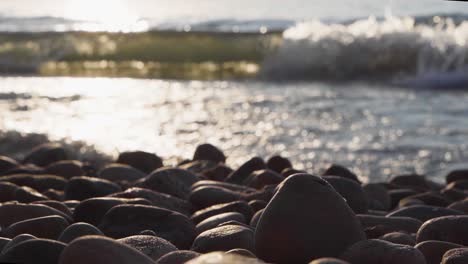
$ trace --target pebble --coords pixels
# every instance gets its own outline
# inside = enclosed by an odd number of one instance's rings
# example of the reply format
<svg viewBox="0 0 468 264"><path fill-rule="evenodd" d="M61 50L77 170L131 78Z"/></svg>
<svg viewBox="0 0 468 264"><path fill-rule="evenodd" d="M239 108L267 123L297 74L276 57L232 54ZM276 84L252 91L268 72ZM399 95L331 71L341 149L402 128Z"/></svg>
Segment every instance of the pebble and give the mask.
<svg viewBox="0 0 468 264"><path fill-rule="evenodd" d="M441 264L464 264L468 263L468 249L464 248L460 248L456 249L452 249L445 253L442 259L442 260Z"/></svg>
<svg viewBox="0 0 468 264"><path fill-rule="evenodd" d="M338 259L334 258L321 258L316 260L315 260L309 263L310 264L349 264L349 263L343 260Z"/></svg>
<svg viewBox="0 0 468 264"><path fill-rule="evenodd" d="M145 177L146 175L145 173L128 165L124 164L113 163L106 166L98 172L99 178L107 180L115 183L128 182L128 183L136 181Z"/></svg>
<svg viewBox="0 0 468 264"><path fill-rule="evenodd" d="M41 167L44 167L56 162L63 160L67 160L67 156L66 152L63 147L59 144L53 143L46 143L36 147L24 158L23 163L25 164L29 163L34 164Z"/></svg>
<svg viewBox="0 0 468 264"><path fill-rule="evenodd" d="M459 169L461 170L456 170L452 171L446 175L446 183L449 184L456 181L461 180L468 180L468 169Z"/></svg>
<svg viewBox="0 0 468 264"><path fill-rule="evenodd" d="M284 177L280 174L274 171L270 170L258 170L251 173L248 178L244 180L243 185L251 187L257 189L261 189L266 186L269 185L275 185L281 183L284 179Z"/></svg>
<svg viewBox="0 0 468 264"><path fill-rule="evenodd" d="M434 240L427 240L429 241L424 241L416 245L415 248L422 252L422 253L425 257L426 261L427 264L440 264L442 260L443 255L448 251L455 248L459 248L464 247L461 245L447 242Z"/></svg>
<svg viewBox="0 0 468 264"><path fill-rule="evenodd" d="M177 251L174 251L167 254L163 256L155 262L158 264L170 264L185 263L200 256L202 254L193 251L185 250L181 250Z"/></svg>
<svg viewBox="0 0 468 264"><path fill-rule="evenodd" d="M124 152L120 154L116 162L117 163L126 164L147 174L148 174L157 169L163 167L163 162L161 158L154 154L142 151L136 151L132 152Z"/></svg>
<svg viewBox="0 0 468 264"><path fill-rule="evenodd" d="M200 180L199 177L189 171L181 169L175 168L163 168L155 171L146 177L136 182L134 186L153 190L161 193L165 193L182 199L187 199L191 192L191 186L195 183Z"/></svg>
<svg viewBox="0 0 468 264"><path fill-rule="evenodd" d="M167 254L178 250L173 244L166 240L159 237L154 236L136 235L137 236L132 236L124 238L117 240L119 242L129 246L139 251L149 257L155 261L161 257Z"/></svg>
<svg viewBox="0 0 468 264"><path fill-rule="evenodd" d="M104 235L98 228L90 224L82 222L78 222L73 224L69 226L62 232L57 240L64 243L68 243L67 244L80 237L91 235Z"/></svg>
<svg viewBox="0 0 468 264"><path fill-rule="evenodd" d="M225 163L226 159L226 157L222 151L216 147L210 144L202 144L197 147L194 154L193 159L194 160L207 160L212 161L218 163Z"/></svg>
<svg viewBox="0 0 468 264"><path fill-rule="evenodd" d="M121 191L121 187L116 184L106 180L92 177L86 177L83 176L79 177L74 177L68 181L68 183L65 189L65 199L70 200L79 200L79 201L95 197L100 197L115 193Z"/></svg>
<svg viewBox="0 0 468 264"><path fill-rule="evenodd" d="M4 235L9 238L13 238L19 235L24 234L30 234L39 238L53 239L57 239L62 232L68 227L69 223L64 218L60 216L55 215L53 216L48 216L30 219L22 221L17 222L11 225L3 231Z"/></svg>
<svg viewBox="0 0 468 264"><path fill-rule="evenodd" d="M9 263L34 264L57 264L60 256L66 246L65 244L54 240L42 239L30 239L17 244L11 247L3 253L0 257L0 262Z"/></svg>
<svg viewBox="0 0 468 264"><path fill-rule="evenodd" d="M368 211L369 203L368 198L366 194L360 184L353 180L346 178L335 176L324 176L322 178L332 185L335 190L346 200L348 204L355 213L358 214L366 213Z"/></svg>
<svg viewBox="0 0 468 264"><path fill-rule="evenodd" d="M397 210L387 215L389 217L409 217L420 220L420 221L424 222L431 219L443 216L457 215L461 215L464 213L459 211L440 207L421 205L414 205L416 206L407 207Z"/></svg>
<svg viewBox="0 0 468 264"><path fill-rule="evenodd" d="M454 243L463 245L468 247L468 216L446 216L433 219L426 222L421 226L417 234L417 242L420 242L430 240L436 240Z"/></svg>
<svg viewBox="0 0 468 264"><path fill-rule="evenodd" d="M410 246L414 246L416 243L416 239L411 235L407 233L401 232L390 232L392 233L388 233L380 237L380 240L382 240L397 244L407 245Z"/></svg>
<svg viewBox="0 0 468 264"><path fill-rule="evenodd" d="M249 228L237 225L227 225L214 228L201 233L195 239L191 248L191 250L201 253L206 253L216 251L226 251L239 248L245 249L250 251L254 251L254 232Z"/></svg>
<svg viewBox="0 0 468 264"><path fill-rule="evenodd" d="M293 167L291 162L288 159L278 155L277 156L273 156L267 160L267 166L269 169L274 171L280 174L286 169L291 168Z"/></svg>
<svg viewBox="0 0 468 264"><path fill-rule="evenodd" d="M10 248L24 241L25 241L33 239L37 239L38 238L34 236L29 234L21 234L11 239L7 239L8 243L4 245L2 250L1 251L0 256ZM4 239L6 238L1 238Z"/></svg>
<svg viewBox="0 0 468 264"><path fill-rule="evenodd" d="M266 264L260 260L256 259L235 254L227 254L223 252L214 252L206 254L200 256L185 263L186 264Z"/></svg>
<svg viewBox="0 0 468 264"><path fill-rule="evenodd" d="M45 205L33 204L9 203L0 204L0 217L0 226L6 227L11 225L15 223L30 219L46 216L52 216L56 215L65 218L69 223L73 220L68 216L60 211Z"/></svg>
<svg viewBox="0 0 468 264"><path fill-rule="evenodd" d="M196 227L197 233L199 234L203 232L216 227L220 224L230 221L237 221L242 223L246 223L245 216L239 213L235 212L229 212L210 217L199 223Z"/></svg>
<svg viewBox="0 0 468 264"><path fill-rule="evenodd" d="M361 183L356 174L355 175L352 171L345 167L337 164L332 164L329 168L322 173L322 176L336 176L346 178L355 181L360 184Z"/></svg>
<svg viewBox="0 0 468 264"><path fill-rule="evenodd" d="M242 201L237 201L235 202L215 205L198 211L191 215L191 220L196 224L197 224L206 219L212 216L228 212L237 212L243 214L245 217L246 221L250 221L254 213L252 209L246 202Z"/></svg>
<svg viewBox="0 0 468 264"><path fill-rule="evenodd" d="M45 168L45 173L47 174L61 176L66 178L69 179L76 176L83 176L85 175L85 171L83 169L83 165L80 161L72 160L63 160L65 161L61 161L55 162L49 165Z"/></svg>
<svg viewBox="0 0 468 264"><path fill-rule="evenodd" d="M17 161L8 157L2 156L0 156L0 175L1 175L6 172L18 166L19 165Z"/></svg>
<svg viewBox="0 0 468 264"><path fill-rule="evenodd" d="M267 166L263 160L264 159L262 159L258 157L254 157L246 162L228 176L225 181L230 183L241 184L249 175L255 171L259 170L263 170L267 168Z"/></svg>

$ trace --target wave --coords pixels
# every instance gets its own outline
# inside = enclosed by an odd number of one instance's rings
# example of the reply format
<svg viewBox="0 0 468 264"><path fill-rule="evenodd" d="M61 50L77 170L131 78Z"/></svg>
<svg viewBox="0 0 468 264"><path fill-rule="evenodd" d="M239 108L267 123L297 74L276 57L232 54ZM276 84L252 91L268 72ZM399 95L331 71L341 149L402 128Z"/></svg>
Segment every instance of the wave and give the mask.
<svg viewBox="0 0 468 264"><path fill-rule="evenodd" d="M454 18L443 18L435 16L427 23L421 23L425 18L400 17L388 17L384 19L378 19L371 17L346 24L329 24L318 21L312 21L301 23L283 32L283 42L276 52L267 57L263 63L261 75L269 79L317 79L336 80L359 79L400 79L433 73L468 72L468 21L462 20L455 24Z"/></svg>

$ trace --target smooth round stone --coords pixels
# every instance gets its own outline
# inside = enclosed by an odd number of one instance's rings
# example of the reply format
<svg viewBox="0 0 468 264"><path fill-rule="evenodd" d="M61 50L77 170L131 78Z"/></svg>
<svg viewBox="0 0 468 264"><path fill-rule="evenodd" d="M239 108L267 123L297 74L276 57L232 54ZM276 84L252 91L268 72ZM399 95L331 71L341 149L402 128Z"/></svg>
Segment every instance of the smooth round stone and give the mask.
<svg viewBox="0 0 468 264"><path fill-rule="evenodd" d="M154 206L136 205L119 205L114 207L107 212L98 228L106 235L115 238L122 238L138 234L142 231L147 230L153 230L158 236L167 240L174 244L178 249L185 249L189 248L196 234L195 226L187 217L181 214Z"/></svg>
<svg viewBox="0 0 468 264"><path fill-rule="evenodd" d="M367 196L369 201L378 201L381 206L382 204L382 210L386 210L390 209L391 203L391 199L387 189L383 184L377 183L367 183L369 184L364 184L362 187Z"/></svg>
<svg viewBox="0 0 468 264"><path fill-rule="evenodd" d="M24 158L23 163L31 163L39 166L44 167L58 161L67 160L67 155L64 149L61 145L53 143L49 143L41 145L36 147Z"/></svg>
<svg viewBox="0 0 468 264"><path fill-rule="evenodd" d="M60 211L70 217L74 214L72 212L64 203L57 201L49 200L45 200L43 201L38 201L31 203L34 204L40 204L48 206Z"/></svg>
<svg viewBox="0 0 468 264"><path fill-rule="evenodd" d="M62 177L53 175L42 175L20 174L15 174L13 175L5 176L0 178L0 181L5 182L10 182L15 184L19 186L24 186L32 188L40 192L50 189L63 190L68 182Z"/></svg>
<svg viewBox="0 0 468 264"><path fill-rule="evenodd" d="M0 203L6 202L10 201L15 200L15 195L16 191L19 187L15 184L7 182L0 182Z"/></svg>
<svg viewBox="0 0 468 264"><path fill-rule="evenodd" d="M462 212L450 209L439 207L420 205L415 205L417 206L406 207L393 212L387 215L389 217L409 217L420 220L420 221L424 222L431 219L444 216L457 215L461 215L464 213Z"/></svg>
<svg viewBox="0 0 468 264"><path fill-rule="evenodd" d="M174 168L163 168L155 171L146 177L136 182L134 186L149 189L159 192L164 193L183 199L187 199L190 195L191 187L193 184L200 180L198 176L186 170Z"/></svg>
<svg viewBox="0 0 468 264"><path fill-rule="evenodd" d="M442 260L441 264L464 264L468 263L468 249L466 248L460 248L456 249L452 249L445 253L442 259Z"/></svg>
<svg viewBox="0 0 468 264"><path fill-rule="evenodd" d="M456 189L452 187L447 186L447 187L442 189L440 192L441 195L453 201L459 201L468 198L468 193L465 192L461 190Z"/></svg>
<svg viewBox="0 0 468 264"><path fill-rule="evenodd" d="M393 233L388 233L382 236L380 239L381 240L387 241L392 243L405 245L414 246L416 243L416 241L414 237L406 233L402 232L391 232Z"/></svg>
<svg viewBox="0 0 468 264"><path fill-rule="evenodd" d="M449 209L456 210L461 212L465 212L463 213L468 214L468 198L463 200L455 202L451 204L447 207Z"/></svg>
<svg viewBox="0 0 468 264"><path fill-rule="evenodd" d="M70 179L65 189L65 199L70 200L84 200L89 198L106 196L121 191L121 187L116 184L106 180L92 177L86 177L82 176Z"/></svg>
<svg viewBox="0 0 468 264"><path fill-rule="evenodd" d="M6 172L18 166L19 165L17 161L8 157L4 156L0 156L0 175L1 175Z"/></svg>
<svg viewBox="0 0 468 264"><path fill-rule="evenodd" d="M386 217L370 215L358 215L358 218L361 224L364 229L368 228L381 226L385 228L388 232L394 232L403 231L409 233L416 233L422 224L422 222L416 219L408 217Z"/></svg>
<svg viewBox="0 0 468 264"><path fill-rule="evenodd" d="M231 168L223 164L219 164L215 167L210 169L203 172L203 175L207 178L211 180L218 181L224 181L233 171Z"/></svg>
<svg viewBox="0 0 468 264"><path fill-rule="evenodd" d="M268 168L280 174L282 173L282 171L288 168L292 168L292 165L290 161L286 158L276 155L278 156L274 156L268 159L267 163L266 163Z"/></svg>
<svg viewBox="0 0 468 264"><path fill-rule="evenodd" d="M242 226L234 225L223 226L214 228L201 233L196 237L194 241L191 249L196 252L205 253L217 251L227 251L233 249L240 248L245 249L250 251L254 251L254 234L252 230L248 228Z"/></svg>
<svg viewBox="0 0 468 264"><path fill-rule="evenodd" d="M233 249L226 252L226 254L231 254L240 255L245 257L256 258L255 254L254 254L250 251L245 249L241 249L237 248L238 249Z"/></svg>
<svg viewBox="0 0 468 264"><path fill-rule="evenodd" d="M202 144L197 147L194 154L193 159L194 160L209 160L218 163L225 163L226 159L226 158L223 152L216 147L210 144Z"/></svg>
<svg viewBox="0 0 468 264"><path fill-rule="evenodd" d="M347 262L339 259L333 258L322 258L315 260L309 263L310 264L350 264Z"/></svg>
<svg viewBox="0 0 468 264"><path fill-rule="evenodd" d="M239 192L237 193L247 194L257 192L258 190L246 186L235 184L228 183L224 182L220 182L209 180L204 180L194 183L191 187L192 191L201 187L218 187L230 190L230 191Z"/></svg>
<svg viewBox="0 0 468 264"><path fill-rule="evenodd" d="M420 242L430 240L436 240L449 242L466 246L468 246L468 216L446 216L433 219L426 222L422 225L417 234L417 242Z"/></svg>
<svg viewBox="0 0 468 264"><path fill-rule="evenodd" d="M14 223L4 230L3 229L3 233L7 238L12 238L21 234L30 234L35 236L39 238L52 239L57 239L60 234L67 228L69 224L63 217L59 216L46 216L44 217L34 218Z"/></svg>
<svg viewBox="0 0 468 264"><path fill-rule="evenodd" d="M205 160L199 160L195 161L190 161L184 164L177 166L177 168L189 171L195 174L200 175L204 174L204 172L212 169L218 166L219 165L224 165L221 163L217 163L213 161Z"/></svg>
<svg viewBox="0 0 468 264"><path fill-rule="evenodd" d="M324 176L322 178L332 185L335 190L342 196L346 199L347 203L356 214L366 213L368 210L369 202L367 196L361 186L356 181L341 177L335 176Z"/></svg>
<svg viewBox="0 0 468 264"><path fill-rule="evenodd" d="M240 255L234 254L227 254L223 252L213 252L211 253L205 254L200 256L185 263L186 264L225 264L229 263L230 264L266 264L260 260L254 258L246 257Z"/></svg>
<svg viewBox="0 0 468 264"><path fill-rule="evenodd" d="M259 170L263 170L267 168L265 163L262 159L258 157L254 157L246 162L240 167L236 170L231 173L226 179L225 181L231 183L240 184L253 172Z"/></svg>
<svg viewBox="0 0 468 264"><path fill-rule="evenodd" d="M461 245L442 241L430 240L429 241L425 241L418 244L414 247L417 249L425 256L426 262L428 264L440 264L442 260L443 255L448 251L455 248L459 248L464 247Z"/></svg>
<svg viewBox="0 0 468 264"><path fill-rule="evenodd" d="M152 236L157 236L157 235L154 231L150 230L145 230L141 232L140 231L139 235Z"/></svg>
<svg viewBox="0 0 468 264"><path fill-rule="evenodd" d="M147 189L141 188L130 188L122 192L121 192L110 195L112 197L125 198L130 199L145 199L151 203L152 205L180 213L186 215L190 215L192 209L192 205L188 201L172 196L168 194L158 192Z"/></svg>
<svg viewBox="0 0 468 264"><path fill-rule="evenodd" d="M5 252L10 248L24 241L30 240L32 239L36 239L38 238L34 236L29 234L22 234L20 235L19 235L10 240L11 239L7 239L10 241L8 243L4 245L0 252L1 252L0 255L1 255Z"/></svg>
<svg viewBox="0 0 468 264"><path fill-rule="evenodd" d="M115 183L124 182L132 182L143 178L147 175L141 171L130 166L125 164L121 164L113 163L115 164L110 164L104 167L99 173L99 178L107 180Z"/></svg>
<svg viewBox="0 0 468 264"><path fill-rule="evenodd" d="M227 203L236 201L243 200L244 196L237 192L226 189L221 187L207 186L202 186L192 191L190 195L189 200L195 207L201 209L209 207L214 205Z"/></svg>
<svg viewBox="0 0 468 264"><path fill-rule="evenodd" d="M422 190L430 190L431 186L424 176L420 175L410 174L412 175L400 175L392 177L389 181L389 183L398 186L402 188L406 188L413 189L417 191Z"/></svg>
<svg viewBox="0 0 468 264"><path fill-rule="evenodd" d="M131 247L108 238L100 236L86 236L77 239L70 243L65 249L60 257L59 264L101 264L105 263L120 264L154 264L151 258Z"/></svg>
<svg viewBox="0 0 468 264"><path fill-rule="evenodd" d="M177 251L174 251L167 254L163 256L155 262L158 264L168 264L185 263L200 256L202 254L193 251L185 250L181 250Z"/></svg>
<svg viewBox="0 0 468 264"><path fill-rule="evenodd" d="M60 241L64 243L69 243L76 239L80 237L91 235L104 235L98 228L94 226L87 223L82 222L78 222L71 225L66 228L61 234L58 239L58 241Z"/></svg>
<svg viewBox="0 0 468 264"><path fill-rule="evenodd" d="M45 173L52 175L56 175L64 177L68 179L69 179L76 176L81 176L85 175L85 171L83 169L83 165L80 161L72 160L63 160L65 161L60 161L53 163L49 165L45 168Z"/></svg>
<svg viewBox="0 0 468 264"><path fill-rule="evenodd" d="M57 264L60 256L66 245L63 243L54 240L42 239L31 239L17 244L11 247L3 253L0 257L0 262L12 263L33 264Z"/></svg>
<svg viewBox="0 0 468 264"><path fill-rule="evenodd" d="M264 209L267 205L268 203L262 200L253 200L248 203L250 207L255 211L253 212L258 212L259 210Z"/></svg>
<svg viewBox="0 0 468 264"><path fill-rule="evenodd" d="M356 174L355 174L347 168L343 166L335 164L332 164L327 170L323 172L322 176L336 176L346 178L355 181L360 184L360 180L358 178Z"/></svg>
<svg viewBox="0 0 468 264"><path fill-rule="evenodd" d="M0 226L6 227L11 225L15 223L30 219L37 218L45 216L52 216L56 215L65 218L68 222L72 221L69 216L60 211L45 205L33 204L9 203L1 204L0 205L0 222Z"/></svg>
<svg viewBox="0 0 468 264"><path fill-rule="evenodd" d="M463 191L467 191L468 189L468 180L458 180L453 182L447 185L447 188L453 188L458 189Z"/></svg>
<svg viewBox="0 0 468 264"><path fill-rule="evenodd" d="M400 200L401 200L412 195L418 194L419 193L411 189L392 189L394 190L390 190L388 193L390 196L391 202L390 209L393 208L394 208L399 205Z"/></svg>
<svg viewBox="0 0 468 264"><path fill-rule="evenodd" d="M446 183L449 184L456 181L463 180L468 180L468 169L463 169L459 170L455 170L450 172L446 177Z"/></svg>
<svg viewBox="0 0 468 264"><path fill-rule="evenodd" d="M342 254L340 258L352 263L367 264L374 264L378 263L393 264L411 263L412 264L426 264L424 255L418 250L410 246L391 243L386 241L374 239L360 241L353 245Z"/></svg>
<svg viewBox="0 0 468 264"><path fill-rule="evenodd" d="M167 254L178 250L175 246L168 241L159 237L153 236L138 235L124 238L117 240L119 242L129 246L141 252L155 261L161 257Z"/></svg>
<svg viewBox="0 0 468 264"><path fill-rule="evenodd" d="M255 238L256 253L259 258L267 262L282 263L307 263L312 260L323 257L337 257L348 247L357 242L365 239L365 235L355 215L342 197L331 185L321 178L307 174L296 174L283 181L277 192L263 212L256 229Z"/></svg>
<svg viewBox="0 0 468 264"><path fill-rule="evenodd" d="M287 168L285 169L280 173L286 178L292 175L300 173L306 173L306 171L301 170L297 170L293 168Z"/></svg>
<svg viewBox="0 0 468 264"><path fill-rule="evenodd" d="M97 226L101 223L102 219L108 210L118 205L129 203L130 204L137 204L150 205L148 201L143 199L129 199L110 197L99 197L85 200L78 204L74 210L73 217L75 221L80 222L85 222Z"/></svg>
<svg viewBox="0 0 468 264"><path fill-rule="evenodd" d="M117 163L126 164L147 174L159 168L163 167L163 162L161 158L154 154L146 152L140 151L136 151L132 152L124 152L120 154L116 162Z"/></svg>
<svg viewBox="0 0 468 264"><path fill-rule="evenodd" d="M45 191L42 194L46 196L51 200L58 201L63 201L65 196L63 191L53 189L49 189Z"/></svg>
<svg viewBox="0 0 468 264"><path fill-rule="evenodd" d="M426 205L425 203L420 200L407 197L399 201L398 208L402 208L414 206L421 205Z"/></svg>
<svg viewBox="0 0 468 264"><path fill-rule="evenodd" d="M235 212L229 212L210 217L199 223L196 227L197 233L201 233L208 230L216 227L220 224L230 221L237 221L243 223L245 223L245 216L239 213Z"/></svg>
<svg viewBox="0 0 468 264"><path fill-rule="evenodd" d="M425 204L430 206L434 206L445 207L449 205L450 201L441 195L437 193L433 192L426 192L424 193L418 194L407 197L404 199L416 199L421 201Z"/></svg>
<svg viewBox="0 0 468 264"><path fill-rule="evenodd" d="M249 224L252 228L256 228L261 217L264 211L264 209L260 209L262 210L257 211L252 218Z"/></svg>
<svg viewBox="0 0 468 264"><path fill-rule="evenodd" d="M242 201L237 201L235 202L215 205L198 211L197 211L191 216L191 220L196 224L197 224L206 219L213 216L228 212L237 212L243 214L245 217L246 221L250 221L254 213L252 209L246 202Z"/></svg>
<svg viewBox="0 0 468 264"><path fill-rule="evenodd" d="M21 203L31 203L37 201L42 201L50 199L48 197L29 187L25 186L18 188L15 193L15 200Z"/></svg>
<svg viewBox="0 0 468 264"><path fill-rule="evenodd" d="M249 177L245 180L244 179L243 185L244 185L257 189L261 189L266 186L269 185L277 184L281 183L284 179L284 177L280 174L274 171L270 170L259 170L251 173Z"/></svg>
<svg viewBox="0 0 468 264"><path fill-rule="evenodd" d="M11 242L11 239L0 237L0 253L8 243ZM1 252L0 254L1 256Z"/></svg>

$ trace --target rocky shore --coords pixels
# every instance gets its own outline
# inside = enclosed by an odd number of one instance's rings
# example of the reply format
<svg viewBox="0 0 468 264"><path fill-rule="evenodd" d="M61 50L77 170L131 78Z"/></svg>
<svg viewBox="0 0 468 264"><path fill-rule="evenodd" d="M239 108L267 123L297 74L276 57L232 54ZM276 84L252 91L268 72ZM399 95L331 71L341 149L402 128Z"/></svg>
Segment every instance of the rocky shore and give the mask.
<svg viewBox="0 0 468 264"><path fill-rule="evenodd" d="M397 175L385 182L365 183L349 169L339 165L332 165L320 175L295 169L289 160L280 156L263 159L259 157L252 158L237 168L228 167L224 152L208 143L197 147L192 159L170 167L156 154L139 151L121 153L116 160L104 164L72 159L61 144L48 143L37 146L21 160L0 155L0 263L89 264L111 263L115 264L242 263L317 264L406 264L453 264L468 263L468 170L453 171L446 176L446 184L439 184L421 175Z"/></svg>

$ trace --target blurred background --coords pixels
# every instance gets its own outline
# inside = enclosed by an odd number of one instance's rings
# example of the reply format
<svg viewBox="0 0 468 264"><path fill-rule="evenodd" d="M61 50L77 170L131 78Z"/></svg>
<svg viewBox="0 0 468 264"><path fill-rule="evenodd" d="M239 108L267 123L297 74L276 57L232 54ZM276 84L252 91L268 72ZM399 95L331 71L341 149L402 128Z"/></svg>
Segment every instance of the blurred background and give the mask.
<svg viewBox="0 0 468 264"><path fill-rule="evenodd" d="M120 151L142 149L174 160L190 156L198 143L210 142L225 150L231 164L237 165L256 155L264 157L280 154L291 158L297 167L316 171L332 162L351 167L366 180L378 180L397 173L427 173L434 177L450 168L466 165L468 154L468 16L468 3L434 0L330 0L326 1L312 0L238 0L170 0L1 0L0 8L0 151L21 155L18 141L63 140L69 142L81 141L107 155L114 155Z"/></svg>

